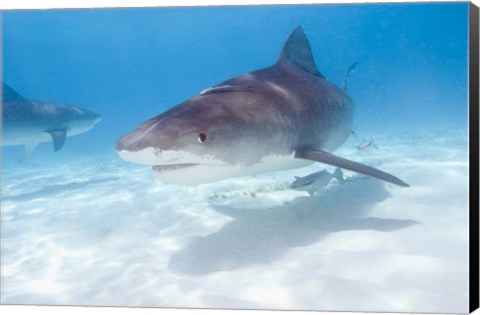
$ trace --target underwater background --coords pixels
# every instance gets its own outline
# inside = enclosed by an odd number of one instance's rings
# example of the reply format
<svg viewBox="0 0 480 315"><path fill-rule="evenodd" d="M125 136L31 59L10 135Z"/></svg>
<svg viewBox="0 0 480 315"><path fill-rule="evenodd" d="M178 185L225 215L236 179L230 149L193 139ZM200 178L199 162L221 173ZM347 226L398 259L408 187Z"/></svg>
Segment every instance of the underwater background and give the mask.
<svg viewBox="0 0 480 315"><path fill-rule="evenodd" d="M64 147L54 154L51 142L40 143L25 162L18 163L23 147L2 147L2 303L296 309L376 311L465 312L468 305L468 3L271 6L2 11L3 81L27 98L77 106L101 114L104 119L90 131L67 139ZM301 24L310 42L318 69L330 82L340 85L350 64L360 62L348 80L348 93L355 103L354 130L361 138L373 137L380 149L362 153L356 149L357 140L350 138L336 154L369 164L381 165L413 186L404 190L372 179L359 178L340 185L333 184L314 197L287 188L293 179L325 168L318 164L301 169L222 181L193 187L166 185L154 180L148 167L122 161L113 150L115 141L140 124L213 85L235 76L273 65L292 29Z"/></svg>

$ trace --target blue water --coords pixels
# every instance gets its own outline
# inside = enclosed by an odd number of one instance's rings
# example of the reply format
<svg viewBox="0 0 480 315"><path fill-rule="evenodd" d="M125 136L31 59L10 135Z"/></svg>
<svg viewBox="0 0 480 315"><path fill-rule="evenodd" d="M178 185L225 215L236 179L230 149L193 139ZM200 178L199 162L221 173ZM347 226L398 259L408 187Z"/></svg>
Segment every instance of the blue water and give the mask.
<svg viewBox="0 0 480 315"><path fill-rule="evenodd" d="M3 79L21 94L30 98L67 104L90 109L103 115L104 121L89 133L68 139L64 152L113 154L113 144L118 138L144 121L186 100L207 87L243 73L270 66L275 62L286 38L297 25L302 25L310 41L318 68L332 82L340 84L347 68L357 60L360 64L349 79L349 93L356 104L355 127L357 131L376 134L389 130L431 130L436 128L465 126L467 119L467 3L432 4L334 5L172 8L21 11L3 12ZM37 154L49 153L44 143Z"/></svg>
<svg viewBox="0 0 480 315"><path fill-rule="evenodd" d="M19 163L23 147L2 147L2 231L2 303L271 309L464 313L468 306L468 87L468 3L461 3L333 5L6 11L2 12L3 52L3 80L20 94L34 100L73 105L101 114L104 119L90 131L68 138L63 149L54 153L51 142L40 143L25 162ZM232 179L191 187L164 184L153 179L148 167L122 161L113 150L115 141L141 123L194 96L206 88L230 78L274 64L289 33L300 24L310 42L319 72L339 86L349 65L360 62L348 80L348 92L355 104L354 131L363 139L372 135L379 148L364 152L356 149L358 141L351 136L335 154L393 173L410 184L409 188L400 187L345 171L345 183L330 183L313 197L289 187L295 176L304 176L331 167L317 163L300 169Z"/></svg>

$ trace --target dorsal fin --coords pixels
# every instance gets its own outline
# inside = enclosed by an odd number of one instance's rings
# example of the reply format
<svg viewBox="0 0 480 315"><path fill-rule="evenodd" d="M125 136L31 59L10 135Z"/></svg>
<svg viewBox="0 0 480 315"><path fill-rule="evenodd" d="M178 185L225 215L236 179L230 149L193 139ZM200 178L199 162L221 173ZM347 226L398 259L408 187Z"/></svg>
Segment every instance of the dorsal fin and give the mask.
<svg viewBox="0 0 480 315"><path fill-rule="evenodd" d="M25 98L23 97L15 91L5 83L3 83L2 87L3 91L3 95L2 93L3 98L3 102L17 101L21 100L25 100Z"/></svg>
<svg viewBox="0 0 480 315"><path fill-rule="evenodd" d="M301 26L297 26L294 30L289 37L284 45L280 56L276 64L286 64L297 67L309 73L323 78L324 77L318 70L315 64L312 53L310 45Z"/></svg>

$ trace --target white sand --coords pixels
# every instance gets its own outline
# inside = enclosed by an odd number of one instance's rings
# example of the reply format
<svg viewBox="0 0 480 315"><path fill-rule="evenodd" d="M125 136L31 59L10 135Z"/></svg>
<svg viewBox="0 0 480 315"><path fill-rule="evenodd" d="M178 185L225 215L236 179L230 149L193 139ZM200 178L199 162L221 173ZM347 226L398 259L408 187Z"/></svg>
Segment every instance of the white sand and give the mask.
<svg viewBox="0 0 480 315"><path fill-rule="evenodd" d="M380 149L366 153L356 151L352 139L336 154L373 165L396 175L411 184L411 188L401 188L372 179L358 178L341 185L333 183L318 195L310 198L307 193L285 189L294 176L303 176L325 167L319 164L296 170L245 178L239 178L196 187L165 185L155 181L147 168L123 162L115 156L67 161L53 165L32 160L2 170L2 250L1 291L2 303L233 308L417 312L468 312L468 158L466 130L427 135L403 134L374 138Z"/></svg>

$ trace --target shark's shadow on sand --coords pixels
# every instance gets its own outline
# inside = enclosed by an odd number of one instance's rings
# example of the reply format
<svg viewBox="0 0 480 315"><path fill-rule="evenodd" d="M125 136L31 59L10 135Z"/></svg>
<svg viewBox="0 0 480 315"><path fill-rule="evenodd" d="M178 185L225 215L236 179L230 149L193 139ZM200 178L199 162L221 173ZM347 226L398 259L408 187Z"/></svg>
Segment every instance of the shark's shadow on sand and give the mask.
<svg viewBox="0 0 480 315"><path fill-rule="evenodd" d="M204 275L219 271L232 270L258 264L266 264L279 259L291 248L311 245L322 240L331 233L352 230L371 230L387 232L405 228L419 222L411 220L385 219L367 216L373 206L385 200L391 196L383 183L373 179L364 179L332 187L313 197L299 197L288 203L282 205L264 209L238 208L227 206L211 205L215 210L229 216L234 219L217 232L209 235L196 238L192 242L172 256L169 263L169 269L174 273L194 275Z"/></svg>

